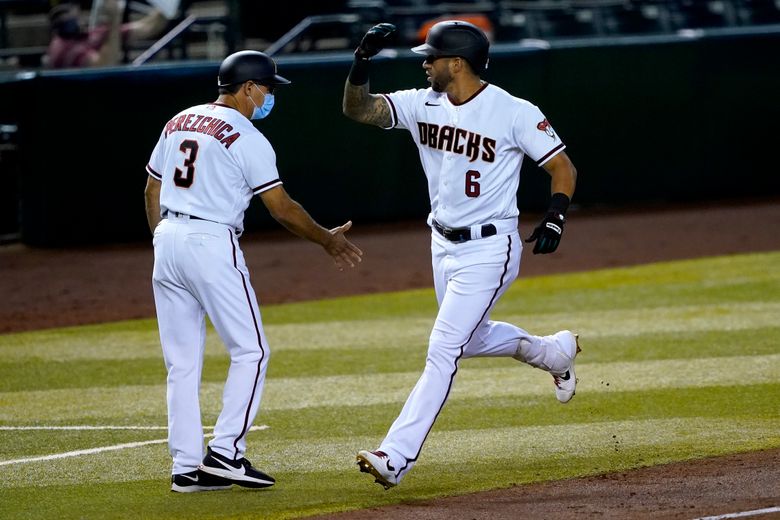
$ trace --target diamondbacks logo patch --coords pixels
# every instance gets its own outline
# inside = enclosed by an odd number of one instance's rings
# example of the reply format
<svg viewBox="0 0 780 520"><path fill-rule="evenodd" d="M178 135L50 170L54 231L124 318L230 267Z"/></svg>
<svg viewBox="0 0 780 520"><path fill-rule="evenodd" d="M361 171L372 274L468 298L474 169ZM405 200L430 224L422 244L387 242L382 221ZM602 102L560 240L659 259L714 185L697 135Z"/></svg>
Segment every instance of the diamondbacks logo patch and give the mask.
<svg viewBox="0 0 780 520"><path fill-rule="evenodd" d="M555 134L550 124L546 118L537 124L537 129L546 133L551 138L555 139Z"/></svg>

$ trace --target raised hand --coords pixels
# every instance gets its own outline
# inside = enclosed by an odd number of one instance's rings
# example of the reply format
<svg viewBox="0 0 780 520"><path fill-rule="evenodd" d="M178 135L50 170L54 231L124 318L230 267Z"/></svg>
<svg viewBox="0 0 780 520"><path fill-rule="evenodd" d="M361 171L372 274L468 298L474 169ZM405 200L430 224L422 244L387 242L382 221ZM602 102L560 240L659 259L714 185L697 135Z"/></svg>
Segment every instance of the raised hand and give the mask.
<svg viewBox="0 0 780 520"><path fill-rule="evenodd" d="M372 27L363 37L360 44L354 53L358 58L367 59L374 56L380 51L387 46L389 42L393 39L396 32L396 28L393 24L387 23L381 23Z"/></svg>

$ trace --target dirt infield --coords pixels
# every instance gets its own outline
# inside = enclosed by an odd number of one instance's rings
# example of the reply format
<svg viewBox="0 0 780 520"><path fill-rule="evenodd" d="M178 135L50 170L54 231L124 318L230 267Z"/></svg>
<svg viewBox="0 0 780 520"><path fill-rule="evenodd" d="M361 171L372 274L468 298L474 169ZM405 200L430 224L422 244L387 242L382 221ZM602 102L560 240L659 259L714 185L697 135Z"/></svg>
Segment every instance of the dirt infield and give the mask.
<svg viewBox="0 0 780 520"><path fill-rule="evenodd" d="M513 518L688 518L780 506L780 449L657 467L591 478L524 486L473 495L336 515L330 518L506 519ZM560 249L553 255L535 256L525 251L520 277L724 254L780 250L780 199L725 204L701 204L683 207L644 207L629 211L571 211ZM17 244L0 247L0 333L155 316L150 283L153 258L150 243L71 249L47 250L31 249ZM316 246L279 231L250 234L242 239L242 246L261 305L355 294L432 286L428 230L422 221L388 226L363 226L357 221L349 237L365 252L364 262L356 270L341 273L334 269L328 257ZM537 220L533 215L521 221L521 234L527 237ZM757 518L780 518L780 513Z"/></svg>
<svg viewBox="0 0 780 520"><path fill-rule="evenodd" d="M521 277L631 265L660 261L756 251L780 250L780 204L779 200L700 205L672 209L647 207L632 211L571 211L560 248L552 255L533 255L526 249L521 266ZM150 280L153 256L150 243L68 249L32 249L18 244L0 246L0 333L155 316ZM386 226L355 224L349 236L365 252L364 261L356 270L341 273L334 269L329 258L317 246L280 231L250 234L240 240L261 305L412 288L432 287L429 241L429 230L422 221ZM521 234L527 237L536 223L538 215L521 219Z"/></svg>
<svg viewBox="0 0 780 520"><path fill-rule="evenodd" d="M592 477L521 486L461 496L316 517L321 520L355 520L367 518L374 520L450 520L454 519L505 520L568 520L576 518L590 518L622 520L651 518L690 520L704 516L734 513L780 506L780 449L699 460L694 463L678 463ZM778 513L751 517L760 520L780 518Z"/></svg>

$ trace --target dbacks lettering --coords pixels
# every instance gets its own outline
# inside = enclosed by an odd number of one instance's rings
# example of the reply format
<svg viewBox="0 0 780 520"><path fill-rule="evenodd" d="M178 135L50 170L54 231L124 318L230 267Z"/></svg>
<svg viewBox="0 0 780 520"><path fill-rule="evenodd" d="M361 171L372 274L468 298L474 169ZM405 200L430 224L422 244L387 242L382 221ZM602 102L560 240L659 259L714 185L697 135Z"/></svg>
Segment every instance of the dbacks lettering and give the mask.
<svg viewBox="0 0 780 520"><path fill-rule="evenodd" d="M420 144L436 149L465 155L469 157L469 161L473 162L479 158L486 162L495 162L496 140L481 135L464 129L445 125L441 126L433 123L418 122Z"/></svg>

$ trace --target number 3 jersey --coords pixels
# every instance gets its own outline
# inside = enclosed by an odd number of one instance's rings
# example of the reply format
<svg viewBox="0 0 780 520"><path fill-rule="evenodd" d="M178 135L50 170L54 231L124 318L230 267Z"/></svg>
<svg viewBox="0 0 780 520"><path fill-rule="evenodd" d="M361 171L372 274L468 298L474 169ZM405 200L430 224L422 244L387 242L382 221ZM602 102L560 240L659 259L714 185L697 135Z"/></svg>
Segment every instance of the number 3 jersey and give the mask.
<svg viewBox="0 0 780 520"><path fill-rule="evenodd" d="M253 196L281 184L276 164L276 154L268 141L241 112L222 104L212 103L192 107L180 112L166 124L147 166L147 173L162 182L160 198L161 213L177 212L224 224L242 232L244 213Z"/></svg>
<svg viewBox="0 0 780 520"><path fill-rule="evenodd" d="M451 227L466 227L519 216L516 197L519 182L520 170L525 154L542 166L566 147L537 106L527 101L514 97L499 87L484 83L481 89L463 103L453 104L445 93L437 93L430 88L405 90L383 95L390 107L392 122L391 128L403 128L409 130L417 147L427 179L431 205L431 217L443 225Z"/></svg>

